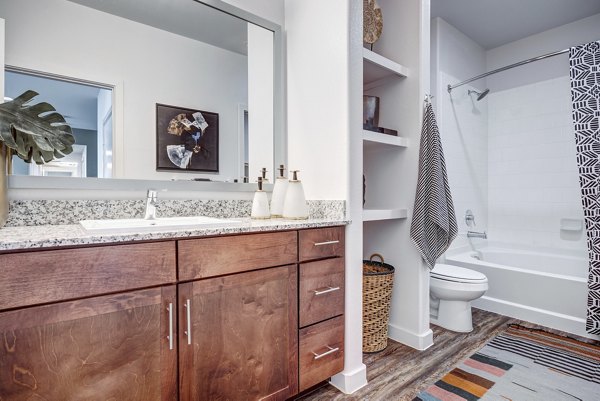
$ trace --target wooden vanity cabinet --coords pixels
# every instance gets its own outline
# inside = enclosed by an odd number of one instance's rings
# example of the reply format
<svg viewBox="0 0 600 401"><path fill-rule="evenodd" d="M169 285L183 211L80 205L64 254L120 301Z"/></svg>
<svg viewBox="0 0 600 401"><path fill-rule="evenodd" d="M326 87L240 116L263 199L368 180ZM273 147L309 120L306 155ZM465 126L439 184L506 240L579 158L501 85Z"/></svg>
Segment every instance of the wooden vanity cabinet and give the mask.
<svg viewBox="0 0 600 401"><path fill-rule="evenodd" d="M179 340L180 400L284 400L297 393L298 384L297 369L297 276L295 264L191 282L179 285L180 323Z"/></svg>
<svg viewBox="0 0 600 401"><path fill-rule="evenodd" d="M0 254L0 401L48 400L90 400L171 401L177 398L177 347L174 320L168 318L176 313L176 276L175 241L90 247Z"/></svg>
<svg viewBox="0 0 600 401"><path fill-rule="evenodd" d="M171 401L177 398L176 361L176 337L171 347L169 337L169 305L175 305L175 285L168 286L26 308L0 313L0 399L5 401L54 400L92 400Z"/></svg>
<svg viewBox="0 0 600 401"><path fill-rule="evenodd" d="M344 227L128 244L122 244L0 254L0 401L51 400L121 400L125 401L262 400L282 401L342 370L343 366Z"/></svg>
<svg viewBox="0 0 600 401"><path fill-rule="evenodd" d="M333 227L300 231L299 238L299 297L300 301L299 312L299 391L303 391L343 370L344 362L344 274L345 268L344 258L345 240L343 227Z"/></svg>

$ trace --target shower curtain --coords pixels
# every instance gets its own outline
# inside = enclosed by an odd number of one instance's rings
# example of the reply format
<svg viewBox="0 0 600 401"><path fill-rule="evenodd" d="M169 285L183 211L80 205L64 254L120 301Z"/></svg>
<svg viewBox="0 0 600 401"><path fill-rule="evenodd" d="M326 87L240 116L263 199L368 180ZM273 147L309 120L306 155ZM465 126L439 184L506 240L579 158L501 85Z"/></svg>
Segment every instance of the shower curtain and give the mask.
<svg viewBox="0 0 600 401"><path fill-rule="evenodd" d="M600 334L600 41L570 48L570 78L571 86L572 110L576 140L577 159L587 235L588 252L590 261L588 283L588 301L586 329L590 334Z"/></svg>

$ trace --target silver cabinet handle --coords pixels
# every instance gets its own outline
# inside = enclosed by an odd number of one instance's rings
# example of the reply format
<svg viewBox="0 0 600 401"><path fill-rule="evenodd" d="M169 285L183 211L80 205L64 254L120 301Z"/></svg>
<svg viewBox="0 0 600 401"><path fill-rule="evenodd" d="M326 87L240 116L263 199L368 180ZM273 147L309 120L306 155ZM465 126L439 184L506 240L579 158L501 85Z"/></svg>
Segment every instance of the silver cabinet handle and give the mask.
<svg viewBox="0 0 600 401"><path fill-rule="evenodd" d="M187 330L183 332L187 337L187 344L191 346L191 303L190 299L187 299L185 304L183 305L186 309L186 320Z"/></svg>
<svg viewBox="0 0 600 401"><path fill-rule="evenodd" d="M328 349L329 350L321 354L318 354L314 352L312 352L314 356L314 360L317 360L321 358L339 351L340 348L339 347L333 348L329 346L326 346Z"/></svg>
<svg viewBox="0 0 600 401"><path fill-rule="evenodd" d="M337 244L341 241L338 240L334 240L330 241L320 242L314 243L314 246L321 246Z"/></svg>
<svg viewBox="0 0 600 401"><path fill-rule="evenodd" d="M169 335L166 337L169 341L169 349L173 351L173 304L169 303L168 307L169 319Z"/></svg>
<svg viewBox="0 0 600 401"><path fill-rule="evenodd" d="M328 287L325 289L321 289L313 290L315 296L321 295L336 291L340 290L340 287Z"/></svg>

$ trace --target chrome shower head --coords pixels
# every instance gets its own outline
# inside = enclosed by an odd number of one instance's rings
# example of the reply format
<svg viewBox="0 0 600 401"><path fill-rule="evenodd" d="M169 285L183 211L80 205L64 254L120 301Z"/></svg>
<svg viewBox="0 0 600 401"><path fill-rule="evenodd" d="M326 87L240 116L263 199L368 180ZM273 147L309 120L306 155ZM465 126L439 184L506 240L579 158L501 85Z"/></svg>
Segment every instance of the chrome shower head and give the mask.
<svg viewBox="0 0 600 401"><path fill-rule="evenodd" d="M477 95L477 101L479 101L486 97L488 94L490 90L489 89L485 89L483 92L479 92L474 90L468 90L468 95L475 94Z"/></svg>

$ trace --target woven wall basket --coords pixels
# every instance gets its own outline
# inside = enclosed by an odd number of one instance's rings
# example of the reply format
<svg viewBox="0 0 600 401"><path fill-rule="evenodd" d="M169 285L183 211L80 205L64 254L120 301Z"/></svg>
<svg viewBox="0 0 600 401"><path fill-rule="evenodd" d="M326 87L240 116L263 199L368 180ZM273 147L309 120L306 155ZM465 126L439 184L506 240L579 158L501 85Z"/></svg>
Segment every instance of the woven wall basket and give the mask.
<svg viewBox="0 0 600 401"><path fill-rule="evenodd" d="M371 353L381 351L387 347L389 315L393 283L394 267L385 263L383 257L378 254L372 254L370 260L363 260L363 352ZM380 262L372 261L375 257L380 259Z"/></svg>

